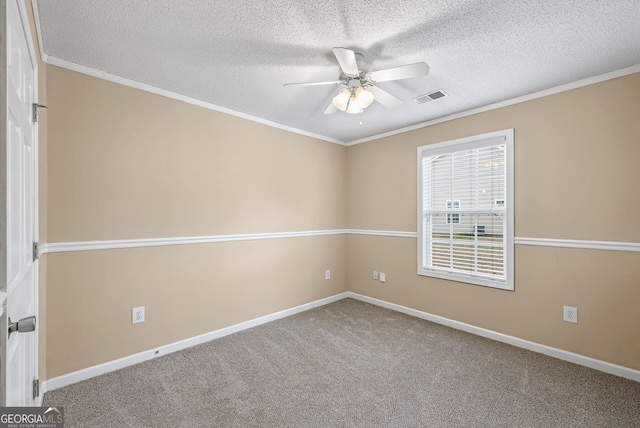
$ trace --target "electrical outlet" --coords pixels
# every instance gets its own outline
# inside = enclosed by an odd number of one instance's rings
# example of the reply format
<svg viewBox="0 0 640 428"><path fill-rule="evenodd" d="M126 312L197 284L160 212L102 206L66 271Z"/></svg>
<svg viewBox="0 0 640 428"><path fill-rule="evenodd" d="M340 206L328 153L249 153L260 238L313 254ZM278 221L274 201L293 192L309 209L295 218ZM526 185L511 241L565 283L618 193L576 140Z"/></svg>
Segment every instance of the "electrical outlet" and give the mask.
<svg viewBox="0 0 640 428"><path fill-rule="evenodd" d="M331 271L329 270L325 270L325 280L329 280L331 277Z"/></svg>
<svg viewBox="0 0 640 428"><path fill-rule="evenodd" d="M134 324L141 323L145 321L145 307L143 306L143 307L132 308L132 324Z"/></svg>
<svg viewBox="0 0 640 428"><path fill-rule="evenodd" d="M563 320L566 322L574 323L578 323L578 309L574 307L564 306L563 307Z"/></svg>
<svg viewBox="0 0 640 428"><path fill-rule="evenodd" d="M373 271L373 278L374 280L378 280L378 271Z"/></svg>
<svg viewBox="0 0 640 428"><path fill-rule="evenodd" d="M386 281L386 274L381 272L379 275L380 282L385 283Z"/></svg>

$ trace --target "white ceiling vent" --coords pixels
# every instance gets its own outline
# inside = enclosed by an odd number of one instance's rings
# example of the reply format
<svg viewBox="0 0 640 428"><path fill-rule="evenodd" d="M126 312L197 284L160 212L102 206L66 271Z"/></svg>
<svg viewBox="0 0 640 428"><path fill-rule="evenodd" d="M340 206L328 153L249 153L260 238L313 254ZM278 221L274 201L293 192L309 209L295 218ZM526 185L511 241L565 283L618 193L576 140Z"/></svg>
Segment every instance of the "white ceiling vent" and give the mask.
<svg viewBox="0 0 640 428"><path fill-rule="evenodd" d="M448 96L449 95L442 90L438 90L433 92L416 97L416 98L413 99L416 100L418 104L422 104L428 102L440 99Z"/></svg>

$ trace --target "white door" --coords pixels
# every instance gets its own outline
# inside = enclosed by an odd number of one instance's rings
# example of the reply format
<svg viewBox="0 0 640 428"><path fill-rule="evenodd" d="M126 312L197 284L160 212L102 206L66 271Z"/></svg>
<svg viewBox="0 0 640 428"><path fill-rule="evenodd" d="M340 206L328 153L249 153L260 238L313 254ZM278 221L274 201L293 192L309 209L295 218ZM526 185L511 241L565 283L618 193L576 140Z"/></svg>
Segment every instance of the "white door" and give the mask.
<svg viewBox="0 0 640 428"><path fill-rule="evenodd" d="M16 0L8 0L6 4L7 54L7 115L6 119L7 175L7 298L6 313L13 322L36 314L37 288L37 264L33 259L33 244L36 239L36 156L35 127L32 120L32 104L35 100L36 74L36 64L28 26L23 5L19 6ZM37 336L35 332L16 332L7 336L6 351L6 406L35 406L32 387L37 374Z"/></svg>

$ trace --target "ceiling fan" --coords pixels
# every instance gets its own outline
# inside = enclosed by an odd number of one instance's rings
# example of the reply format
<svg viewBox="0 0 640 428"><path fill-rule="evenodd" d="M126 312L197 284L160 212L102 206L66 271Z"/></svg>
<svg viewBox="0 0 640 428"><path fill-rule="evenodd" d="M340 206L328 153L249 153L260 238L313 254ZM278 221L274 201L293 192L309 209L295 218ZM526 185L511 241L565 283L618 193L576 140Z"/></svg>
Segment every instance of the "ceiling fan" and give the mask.
<svg viewBox="0 0 640 428"><path fill-rule="evenodd" d="M376 86L375 83L418 77L428 75L429 67L426 63L422 62L375 71L370 71L369 65L365 63L362 55L346 48L334 47L333 51L341 68L339 79L334 81L294 83L288 83L283 86L308 86L331 85L341 85L346 86L333 98L332 102L324 112L324 114L332 114L339 110L352 114L360 113L375 100L389 109L400 105L402 101L389 93Z"/></svg>

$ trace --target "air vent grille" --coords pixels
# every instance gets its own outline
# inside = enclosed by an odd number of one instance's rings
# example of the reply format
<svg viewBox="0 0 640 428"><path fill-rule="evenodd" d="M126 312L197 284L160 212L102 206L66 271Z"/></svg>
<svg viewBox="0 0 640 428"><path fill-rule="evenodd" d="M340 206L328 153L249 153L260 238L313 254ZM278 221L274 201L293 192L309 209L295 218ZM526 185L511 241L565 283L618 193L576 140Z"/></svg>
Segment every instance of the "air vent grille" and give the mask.
<svg viewBox="0 0 640 428"><path fill-rule="evenodd" d="M428 102L440 99L448 96L448 94L442 90L438 90L433 92L416 97L416 98L413 99L416 100L418 104L422 104Z"/></svg>

